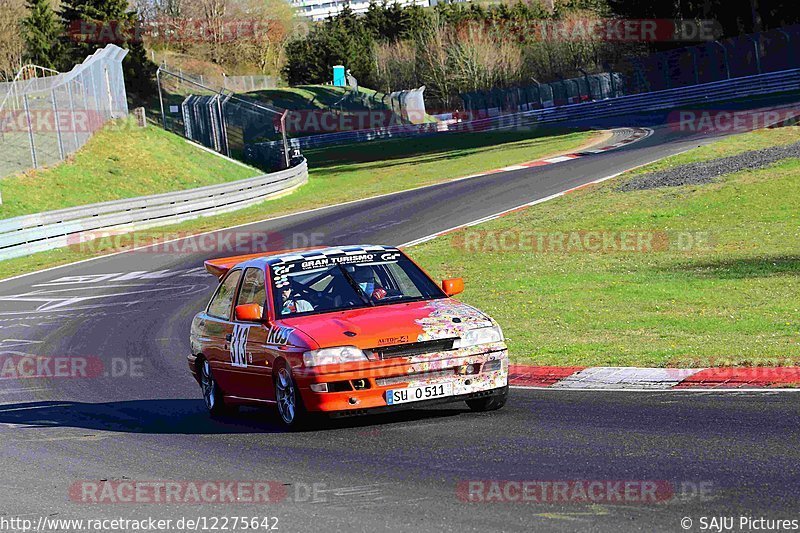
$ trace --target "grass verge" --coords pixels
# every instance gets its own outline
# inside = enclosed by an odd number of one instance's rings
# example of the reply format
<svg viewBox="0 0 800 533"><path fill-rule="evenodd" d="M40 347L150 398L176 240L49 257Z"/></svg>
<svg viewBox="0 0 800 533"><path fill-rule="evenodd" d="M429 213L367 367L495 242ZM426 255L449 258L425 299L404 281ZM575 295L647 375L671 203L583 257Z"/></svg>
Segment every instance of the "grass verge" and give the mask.
<svg viewBox="0 0 800 533"><path fill-rule="evenodd" d="M146 242L150 237L163 240L165 233L192 234L262 220L266 218L441 182L470 174L579 149L593 142L602 133L544 130L537 132L463 134L410 140L406 139L368 143L352 147L334 147L307 152L310 169L309 182L290 195L268 201L234 212L144 231L137 232L137 242ZM116 251L109 243L89 243L84 249L64 248L0 262L0 279Z"/></svg>
<svg viewBox="0 0 800 533"><path fill-rule="evenodd" d="M740 365L793 365L800 362L800 217L797 207L800 184L800 160L788 159L766 168L729 174L710 184L628 192L616 191L617 185L631 175L800 140L800 127L756 131L731 137L648 166L614 180L415 247L410 252L437 277L463 276L467 287L462 299L483 309L497 319L504 328L514 361L543 365L688 367ZM608 248L626 231L643 233L641 245L631 240L633 251L613 251ZM590 232L610 237L597 251L586 249L598 247ZM510 231L506 250L493 239ZM529 243L519 247L520 230L529 231ZM644 246L649 235L653 246Z"/></svg>

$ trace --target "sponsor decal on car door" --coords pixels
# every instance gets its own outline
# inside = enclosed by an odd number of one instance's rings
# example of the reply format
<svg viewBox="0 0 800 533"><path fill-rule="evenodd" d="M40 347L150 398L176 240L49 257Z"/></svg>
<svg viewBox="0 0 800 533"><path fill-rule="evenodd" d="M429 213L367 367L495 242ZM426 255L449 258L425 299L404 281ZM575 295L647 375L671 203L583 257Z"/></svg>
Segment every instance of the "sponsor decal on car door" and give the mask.
<svg viewBox="0 0 800 533"><path fill-rule="evenodd" d="M247 342L250 326L236 323L233 328L232 338L230 344L230 359L232 367L246 368L248 365L248 358L252 364L252 353L248 354L247 349Z"/></svg>

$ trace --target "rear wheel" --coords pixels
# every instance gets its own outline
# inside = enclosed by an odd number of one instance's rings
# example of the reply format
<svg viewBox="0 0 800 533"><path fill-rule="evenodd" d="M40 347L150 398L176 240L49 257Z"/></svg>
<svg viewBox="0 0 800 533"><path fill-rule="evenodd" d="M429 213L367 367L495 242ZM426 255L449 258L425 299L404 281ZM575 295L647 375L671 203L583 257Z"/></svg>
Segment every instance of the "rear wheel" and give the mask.
<svg viewBox="0 0 800 533"><path fill-rule="evenodd" d="M218 384L214 378L210 364L206 359L202 359L199 364L200 368L200 384L205 404L209 412L213 416L217 416L226 412L227 408L224 402L223 394Z"/></svg>
<svg viewBox="0 0 800 533"><path fill-rule="evenodd" d="M508 386L500 394L488 397L470 400L466 400L466 404L472 411L483 412L497 410L503 407L507 401L508 393Z"/></svg>
<svg viewBox="0 0 800 533"><path fill-rule="evenodd" d="M293 429L300 427L306 422L307 414L302 405L302 399L296 384L288 367L282 366L277 371L274 376L275 393L278 413L280 420L285 427Z"/></svg>

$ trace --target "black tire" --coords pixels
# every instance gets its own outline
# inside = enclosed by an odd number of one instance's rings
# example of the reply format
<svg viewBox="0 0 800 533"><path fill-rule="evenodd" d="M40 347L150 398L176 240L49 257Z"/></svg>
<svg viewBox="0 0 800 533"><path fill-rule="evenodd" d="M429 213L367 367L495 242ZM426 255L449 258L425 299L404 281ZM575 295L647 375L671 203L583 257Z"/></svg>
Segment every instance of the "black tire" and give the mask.
<svg viewBox="0 0 800 533"><path fill-rule="evenodd" d="M212 417L230 413L231 409L224 403L224 395L219 385L214 378L209 362L205 359L198 360L199 382L204 401L208 411Z"/></svg>
<svg viewBox="0 0 800 533"><path fill-rule="evenodd" d="M307 427L309 421L309 417L303 406L300 392L288 366L283 365L276 368L273 374L273 380L276 402L277 417L282 426L287 429L295 430Z"/></svg>
<svg viewBox="0 0 800 533"><path fill-rule="evenodd" d="M506 385L501 394L472 400L466 400L466 404L472 411L479 412L484 412L497 410L503 407L507 401L508 393L508 388Z"/></svg>

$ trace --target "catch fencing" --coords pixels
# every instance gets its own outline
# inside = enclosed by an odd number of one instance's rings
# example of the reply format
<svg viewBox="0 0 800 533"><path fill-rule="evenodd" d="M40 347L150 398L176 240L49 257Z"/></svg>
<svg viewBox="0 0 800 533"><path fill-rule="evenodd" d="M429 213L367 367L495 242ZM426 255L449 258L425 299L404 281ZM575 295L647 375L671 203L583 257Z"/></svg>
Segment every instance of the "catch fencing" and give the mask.
<svg viewBox="0 0 800 533"><path fill-rule="evenodd" d="M159 119L165 129L194 141L225 155L241 160L268 171L279 170L291 167L300 159L300 153L290 153L285 131L285 111L241 95L234 94L222 88L201 84L196 80L167 70L162 67L157 72L161 115ZM249 150L251 144L272 142L269 149Z"/></svg>
<svg viewBox="0 0 800 533"><path fill-rule="evenodd" d="M784 71L719 81L686 88L679 88L618 97L614 99L586 102L523 112L461 121L447 121L417 125L411 124L292 138L288 142L293 149L304 150L333 145L359 143L380 140L452 133L479 133L491 131L531 129L546 124L570 123L591 126L594 120L616 116L634 116L639 113L664 112L686 106L706 106L713 102L725 102L754 96L785 93L800 94L800 69ZM270 143L258 143L250 146L249 150L272 150Z"/></svg>
<svg viewBox="0 0 800 533"><path fill-rule="evenodd" d="M497 88L486 91L474 91L461 95L465 110L473 116L493 116L505 113L513 113L564 105L618 97L624 95L624 77L619 73L614 72L590 75L527 86L507 88Z"/></svg>
<svg viewBox="0 0 800 533"><path fill-rule="evenodd" d="M13 81L4 85L0 101L0 177L54 164L63 160L83 146L108 120L127 116L128 112L122 65L122 61L128 51L112 44L98 50L70 71L62 73L32 65L22 68Z"/></svg>
<svg viewBox="0 0 800 533"><path fill-rule="evenodd" d="M800 67L800 25L792 25L781 28L667 51L639 58L631 57L614 65L614 69L623 73L626 78L626 94L635 94L690 86L793 69Z"/></svg>
<svg viewBox="0 0 800 533"><path fill-rule="evenodd" d="M272 89L277 87L277 81L275 77L263 75L251 75L229 76L223 75L223 85L224 89L236 93L243 93L255 91Z"/></svg>
<svg viewBox="0 0 800 533"><path fill-rule="evenodd" d="M461 95L465 110L473 116L483 117L607 99L627 95L648 93L684 87L688 88L700 85L800 68L800 24L777 29L675 49L640 57L631 56L608 66L609 72L591 75L584 73L580 76L546 83L465 93Z"/></svg>

